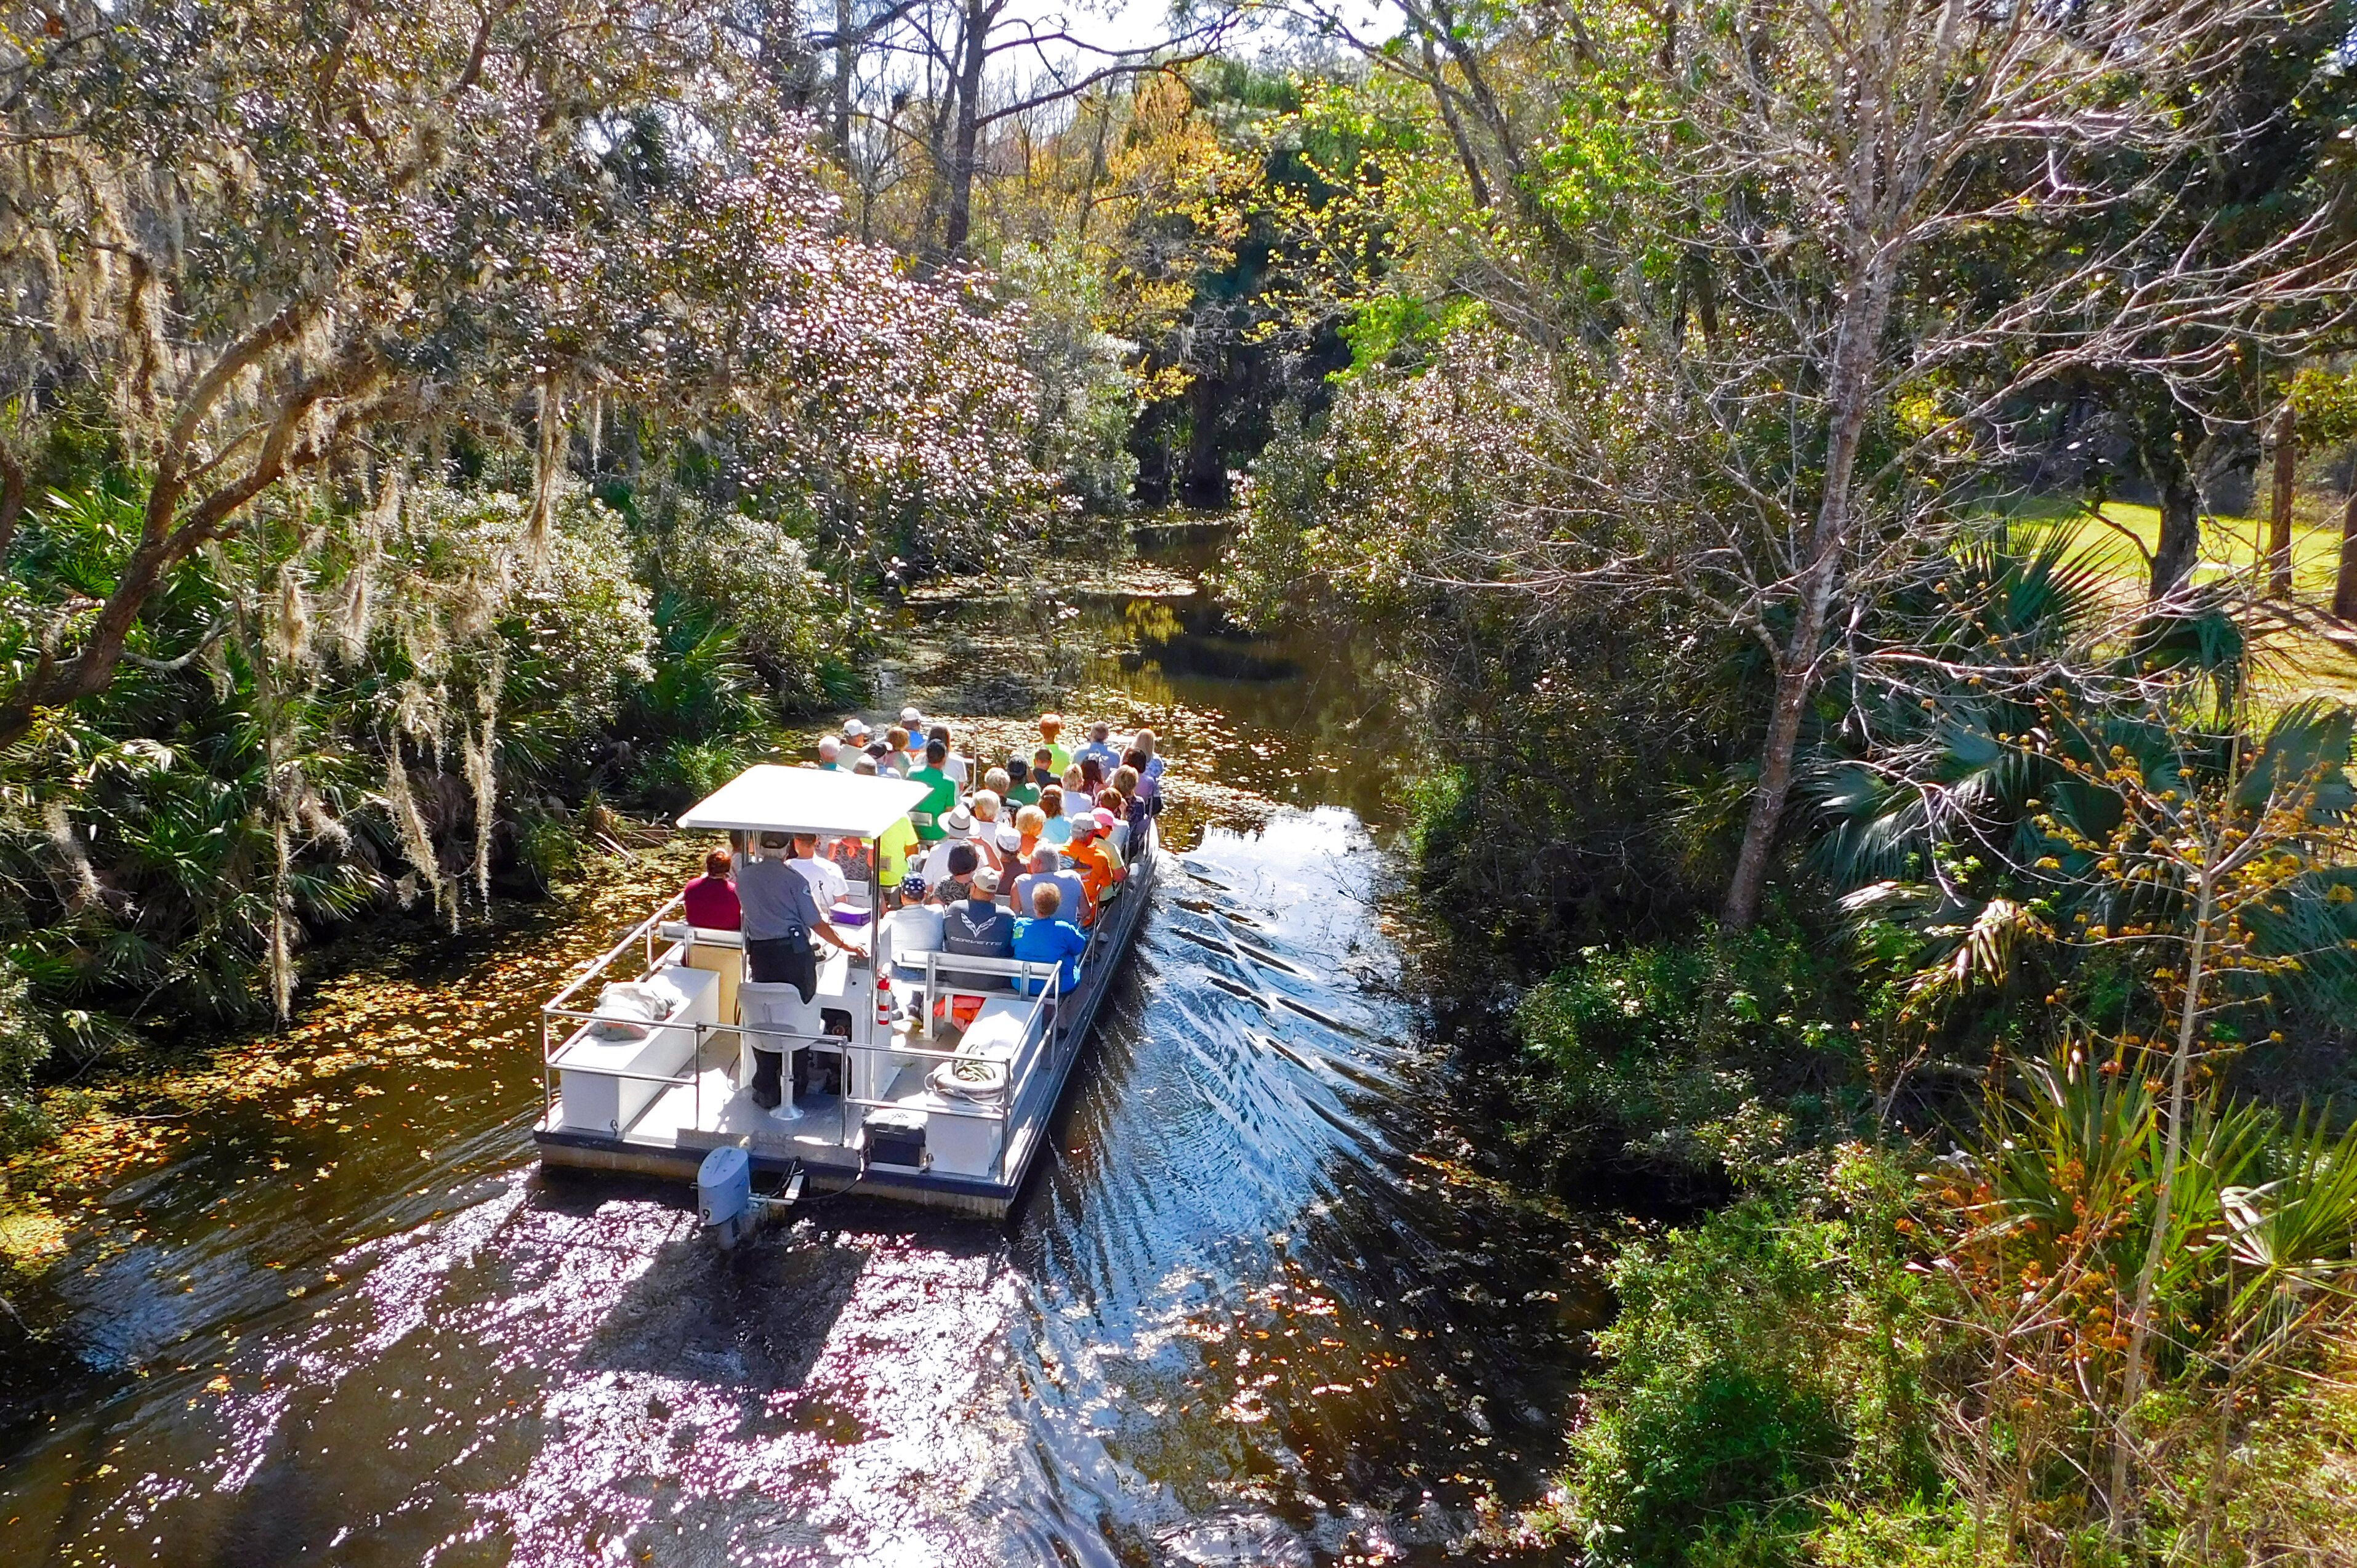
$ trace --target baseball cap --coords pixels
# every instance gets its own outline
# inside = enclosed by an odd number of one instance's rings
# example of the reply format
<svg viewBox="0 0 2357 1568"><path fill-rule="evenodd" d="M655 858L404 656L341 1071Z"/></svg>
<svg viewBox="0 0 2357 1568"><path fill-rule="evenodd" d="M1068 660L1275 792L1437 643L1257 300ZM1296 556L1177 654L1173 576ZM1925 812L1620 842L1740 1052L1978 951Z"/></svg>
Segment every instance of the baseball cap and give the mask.
<svg viewBox="0 0 2357 1568"><path fill-rule="evenodd" d="M871 732L869 726L863 721L856 717L845 719L842 728L842 733L845 738L855 740L864 740Z"/></svg>
<svg viewBox="0 0 2357 1568"><path fill-rule="evenodd" d="M985 893L995 894L999 888L999 876L996 870L987 866L984 866L977 869L970 879L972 886Z"/></svg>
<svg viewBox="0 0 2357 1568"><path fill-rule="evenodd" d="M1090 813L1101 831L1110 832L1118 822L1116 816L1109 809L1099 807Z"/></svg>
<svg viewBox="0 0 2357 1568"><path fill-rule="evenodd" d="M1019 850L1021 843L1021 832L1011 823L999 825L995 839L996 846L1001 851L1011 852Z"/></svg>
<svg viewBox="0 0 2357 1568"><path fill-rule="evenodd" d="M920 710L912 705L906 706L900 711L899 722L901 726L909 729L913 735L923 726L923 719Z"/></svg>

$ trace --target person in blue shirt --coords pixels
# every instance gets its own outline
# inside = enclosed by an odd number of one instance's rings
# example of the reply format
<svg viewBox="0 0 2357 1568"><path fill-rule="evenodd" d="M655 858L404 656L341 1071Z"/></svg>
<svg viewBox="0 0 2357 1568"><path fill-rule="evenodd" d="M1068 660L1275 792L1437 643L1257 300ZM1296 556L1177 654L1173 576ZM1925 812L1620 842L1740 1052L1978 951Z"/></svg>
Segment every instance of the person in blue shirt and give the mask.
<svg viewBox="0 0 2357 1568"><path fill-rule="evenodd" d="M1043 843L1034 851L1030 872L1015 879L1011 898L1017 917L1033 917L1039 913L1032 904L1036 890L1049 886L1059 891L1059 908L1064 912L1064 918L1077 925L1085 925L1091 920L1084 881L1078 873L1061 867L1061 856L1052 848Z"/></svg>
<svg viewBox="0 0 2357 1568"><path fill-rule="evenodd" d="M1034 916L1015 920L1012 957L1028 962L1059 963L1058 994L1069 994L1079 983L1081 956L1087 947L1087 937L1071 921L1058 918L1061 904L1061 892L1051 883L1044 883L1032 890L1031 900ZM1020 983L1026 993L1037 995L1046 989L1045 978L1028 978Z"/></svg>
<svg viewBox="0 0 2357 1568"><path fill-rule="evenodd" d="M1106 776L1121 764L1122 752L1110 742L1110 725L1103 722L1095 722L1089 726L1087 741L1072 752L1075 763L1090 758L1096 759Z"/></svg>
<svg viewBox="0 0 2357 1568"><path fill-rule="evenodd" d="M1064 792L1060 785L1050 784L1042 789L1040 807L1047 820L1039 836L1041 843L1060 847L1071 841L1071 824L1064 808Z"/></svg>

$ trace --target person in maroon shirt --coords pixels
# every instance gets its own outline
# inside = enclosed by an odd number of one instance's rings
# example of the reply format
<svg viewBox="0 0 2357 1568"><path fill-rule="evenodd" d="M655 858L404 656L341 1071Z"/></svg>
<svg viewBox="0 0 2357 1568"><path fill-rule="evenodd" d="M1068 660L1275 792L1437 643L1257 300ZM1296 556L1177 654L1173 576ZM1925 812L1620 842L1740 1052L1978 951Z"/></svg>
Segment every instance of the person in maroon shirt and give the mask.
<svg viewBox="0 0 2357 1568"><path fill-rule="evenodd" d="M706 855L705 874L686 883L683 892L686 918L690 926L715 930L738 930L741 924L741 910L737 894L730 878L731 858L727 850L715 849Z"/></svg>

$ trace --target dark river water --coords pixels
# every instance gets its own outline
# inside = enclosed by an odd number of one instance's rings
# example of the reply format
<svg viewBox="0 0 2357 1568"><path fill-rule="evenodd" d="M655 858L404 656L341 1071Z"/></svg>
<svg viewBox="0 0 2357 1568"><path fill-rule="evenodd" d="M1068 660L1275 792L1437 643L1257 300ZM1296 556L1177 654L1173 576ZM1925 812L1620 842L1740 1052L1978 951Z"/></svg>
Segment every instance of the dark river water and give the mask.
<svg viewBox="0 0 2357 1568"><path fill-rule="evenodd" d="M1157 724L1179 776L1158 906L1071 1091L1049 1160L1004 1227L942 1220L853 1197L826 1200L731 1254L703 1240L682 1187L540 1174L528 1133L541 1104L533 1008L555 974L618 933L630 907L529 916L477 948L386 972L400 985L330 994L309 1026L304 1071L203 1112L201 1126L83 1204L55 1291L70 1315L59 1374L0 1410L0 1560L9 1563L1319 1563L1553 1559L1513 1540L1513 1515L1546 1492L1586 1338L1604 1230L1478 1173L1488 1137L1454 1110L1452 1081L1399 982L1406 918L1385 849L1409 756L1404 689L1375 652L1318 631L1255 641L1165 577L1163 593L974 602L924 612L888 696L1018 713L1043 690L1070 711ZM1183 575L1207 560L1206 535L1150 538L1149 565ZM1217 918L1267 955L1252 976L1208 944Z"/></svg>

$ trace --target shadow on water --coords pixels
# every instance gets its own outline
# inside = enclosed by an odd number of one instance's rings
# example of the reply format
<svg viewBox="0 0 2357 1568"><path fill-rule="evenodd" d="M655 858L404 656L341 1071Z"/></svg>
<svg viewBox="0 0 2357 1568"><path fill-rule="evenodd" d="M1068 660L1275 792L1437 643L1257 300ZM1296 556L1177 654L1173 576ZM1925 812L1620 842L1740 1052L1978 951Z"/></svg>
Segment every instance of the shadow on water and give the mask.
<svg viewBox="0 0 2357 1568"><path fill-rule="evenodd" d="M64 1275L81 1357L73 1376L16 1406L0 1438L0 1510L11 1563L1325 1563L1515 1557L1492 1521L1546 1491L1586 1340L1608 1229L1476 1176L1485 1130L1458 1122L1447 1076L1398 986L1396 874L1353 811L1282 803L1390 777L1397 754L1350 751L1350 660L1287 645L1259 650L1298 703L1168 650L1129 699L1222 747L1202 771L1260 804L1204 804L1192 847L1169 853L1158 904L1053 1132L1054 1155L1005 1228L946 1222L852 1196L821 1201L730 1254L706 1244L678 1187L537 1175L527 1134L539 1098L536 1037L490 1017L480 1051L356 1068L344 1079L240 1107L165 1166L122 1179Z"/></svg>

